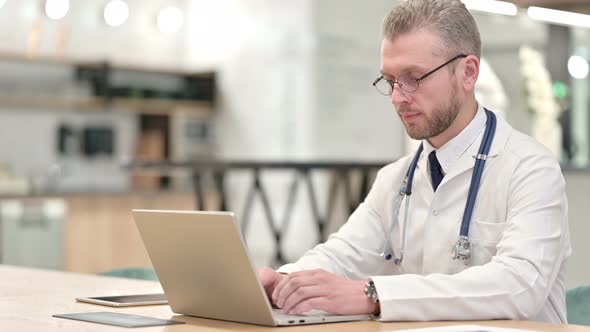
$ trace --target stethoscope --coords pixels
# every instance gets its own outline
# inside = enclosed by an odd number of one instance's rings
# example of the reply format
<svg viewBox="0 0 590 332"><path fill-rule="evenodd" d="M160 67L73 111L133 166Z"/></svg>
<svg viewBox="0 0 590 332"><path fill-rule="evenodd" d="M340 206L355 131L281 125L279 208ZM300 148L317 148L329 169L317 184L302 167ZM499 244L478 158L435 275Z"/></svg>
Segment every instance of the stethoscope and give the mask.
<svg viewBox="0 0 590 332"><path fill-rule="evenodd" d="M418 161L423 150L423 144L420 145L416 153L410 164L396 198L394 205L394 212L393 221L389 227L389 232L385 234L385 242L381 256L388 260L393 259L395 264L398 265L403 261L405 250L406 231L409 218L410 197L412 193L413 180ZM487 120L484 134L475 163L465 208L461 224L459 238L454 248L453 260L461 260L468 266L471 256L471 243L468 237L470 223L485 163L495 134L496 126L496 118L492 111L485 109ZM388 245L389 241L388 237L393 236L393 228L398 216L402 201L405 196L405 208L403 225L401 249L399 259L395 254L394 250ZM387 250L388 246L391 250Z"/></svg>

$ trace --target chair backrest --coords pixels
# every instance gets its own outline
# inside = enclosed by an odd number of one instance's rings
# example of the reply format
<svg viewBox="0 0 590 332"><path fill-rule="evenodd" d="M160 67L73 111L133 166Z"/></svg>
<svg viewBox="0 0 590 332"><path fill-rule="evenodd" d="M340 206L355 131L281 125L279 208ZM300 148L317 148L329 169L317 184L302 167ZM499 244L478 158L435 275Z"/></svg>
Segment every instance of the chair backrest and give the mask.
<svg viewBox="0 0 590 332"><path fill-rule="evenodd" d="M585 325L590 325L590 286L582 286L570 289L566 292L566 300L568 321L570 324Z"/></svg>
<svg viewBox="0 0 590 332"><path fill-rule="evenodd" d="M100 275L107 276L127 278L134 279L147 280L158 281L157 275L152 268L136 267L130 267L126 268L122 268L113 270L106 272L100 273Z"/></svg>

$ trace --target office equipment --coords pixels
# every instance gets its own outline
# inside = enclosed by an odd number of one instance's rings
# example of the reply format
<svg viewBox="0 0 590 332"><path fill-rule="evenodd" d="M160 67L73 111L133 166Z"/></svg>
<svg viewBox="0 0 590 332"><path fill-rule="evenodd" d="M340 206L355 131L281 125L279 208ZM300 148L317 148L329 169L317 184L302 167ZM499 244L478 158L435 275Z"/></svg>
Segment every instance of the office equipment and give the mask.
<svg viewBox="0 0 590 332"><path fill-rule="evenodd" d="M58 318L77 320L94 323L109 325L132 328L139 327L144 327L168 325L185 324L184 322L154 318L150 317L111 312L88 312L90 313L62 314L53 315L53 317Z"/></svg>
<svg viewBox="0 0 590 332"><path fill-rule="evenodd" d="M150 210L133 210L133 216L151 260L157 273L169 303L174 312L193 316L273 326L326 323L369 319L369 315L353 315L349 316L331 315L303 316L287 315L272 310L271 305L259 281L248 254L238 226L235 221L233 213L226 212L174 211Z"/></svg>
<svg viewBox="0 0 590 332"><path fill-rule="evenodd" d="M156 294L148 294L128 295L110 296L88 297L82 297L76 298L76 301L108 306L115 307L125 307L147 305L152 305L167 304L168 302L164 294L162 293L158 293Z"/></svg>

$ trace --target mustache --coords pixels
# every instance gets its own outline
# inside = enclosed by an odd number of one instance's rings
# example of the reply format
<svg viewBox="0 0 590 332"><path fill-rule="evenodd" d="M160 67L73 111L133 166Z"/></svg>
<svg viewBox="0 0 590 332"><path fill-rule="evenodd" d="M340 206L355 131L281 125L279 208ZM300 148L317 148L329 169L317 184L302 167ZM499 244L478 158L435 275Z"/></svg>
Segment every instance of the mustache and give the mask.
<svg viewBox="0 0 590 332"><path fill-rule="evenodd" d="M416 113L421 113L421 111L419 110L415 110L408 106L401 106L397 108L396 109L397 113L400 115L411 112Z"/></svg>

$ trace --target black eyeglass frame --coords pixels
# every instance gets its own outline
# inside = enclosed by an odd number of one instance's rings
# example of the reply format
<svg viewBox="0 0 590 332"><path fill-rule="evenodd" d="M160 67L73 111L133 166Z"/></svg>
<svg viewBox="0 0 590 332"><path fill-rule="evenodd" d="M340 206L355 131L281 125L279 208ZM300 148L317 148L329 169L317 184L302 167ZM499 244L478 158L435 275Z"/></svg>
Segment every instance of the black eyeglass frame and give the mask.
<svg viewBox="0 0 590 332"><path fill-rule="evenodd" d="M405 92L410 93L416 92L419 88L420 82L436 72L447 65L458 59L465 58L469 55L461 54L454 57L448 61L437 67L425 74L418 78L414 78L417 83L416 88L412 91L408 91L396 80L388 80L382 75L373 81L372 85L383 95L390 96L393 92L394 88L394 84L398 84L401 90ZM390 84L391 88L391 94L384 94L376 87L377 83L382 80L384 80ZM413 77L411 75L409 76L413 78Z"/></svg>

